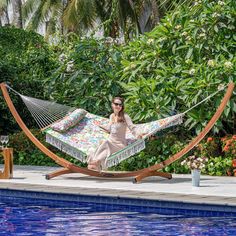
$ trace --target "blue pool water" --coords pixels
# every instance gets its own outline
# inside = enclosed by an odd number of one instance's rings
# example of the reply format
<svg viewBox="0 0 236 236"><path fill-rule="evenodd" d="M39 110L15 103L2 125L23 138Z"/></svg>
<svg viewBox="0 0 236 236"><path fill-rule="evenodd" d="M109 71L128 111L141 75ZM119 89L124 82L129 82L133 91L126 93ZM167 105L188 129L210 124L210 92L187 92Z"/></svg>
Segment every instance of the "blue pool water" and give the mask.
<svg viewBox="0 0 236 236"><path fill-rule="evenodd" d="M53 235L86 235L101 236L110 235L114 236L119 235L123 236L127 235L131 236L136 235L195 235L199 236L206 235L216 236L229 235L236 235L236 216L204 216L204 212L195 217L178 213L178 211L171 211L171 214L161 214L158 208L149 209L147 212L142 208L134 206L88 203L84 202L80 203L72 203L64 201L41 200L17 198L7 197L0 197L0 235L22 235L26 236L35 235L39 236L44 235L52 236Z"/></svg>

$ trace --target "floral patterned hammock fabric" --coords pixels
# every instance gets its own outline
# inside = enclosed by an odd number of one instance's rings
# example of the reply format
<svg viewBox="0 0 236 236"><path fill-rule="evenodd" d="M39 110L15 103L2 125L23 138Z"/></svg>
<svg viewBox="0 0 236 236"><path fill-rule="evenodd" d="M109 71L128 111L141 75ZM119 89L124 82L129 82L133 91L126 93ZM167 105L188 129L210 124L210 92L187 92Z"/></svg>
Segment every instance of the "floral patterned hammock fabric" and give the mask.
<svg viewBox="0 0 236 236"><path fill-rule="evenodd" d="M45 129L46 135L46 141L52 145L56 147L62 151L83 162L86 162L88 154L94 152L103 140L105 140L108 138L109 134L105 132L100 128L94 124L94 120L100 121L103 126L109 123L109 119L105 118L89 113L87 113L83 119L75 126L71 128L67 131L63 133L55 131L51 128ZM115 153L108 157L106 162L108 167L116 165L122 161L135 154L139 152L145 148L145 139L136 139L127 128L126 137L128 142L128 146L121 150ZM147 137L163 129L176 125L181 124L183 115L182 113L177 115L168 117L163 119L147 123L141 124L137 124L136 127L137 132L146 133L146 138Z"/></svg>

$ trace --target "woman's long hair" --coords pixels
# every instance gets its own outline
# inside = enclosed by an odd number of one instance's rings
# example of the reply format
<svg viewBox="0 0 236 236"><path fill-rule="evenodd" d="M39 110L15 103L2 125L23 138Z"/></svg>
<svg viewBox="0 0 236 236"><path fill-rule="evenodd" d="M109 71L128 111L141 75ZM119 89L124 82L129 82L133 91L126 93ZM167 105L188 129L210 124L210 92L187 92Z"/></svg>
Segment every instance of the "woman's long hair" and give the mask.
<svg viewBox="0 0 236 236"><path fill-rule="evenodd" d="M112 103L114 103L115 100L120 100L122 104L122 108L119 112L117 118L117 122L125 122L124 111L124 99L121 97L115 97L112 99Z"/></svg>

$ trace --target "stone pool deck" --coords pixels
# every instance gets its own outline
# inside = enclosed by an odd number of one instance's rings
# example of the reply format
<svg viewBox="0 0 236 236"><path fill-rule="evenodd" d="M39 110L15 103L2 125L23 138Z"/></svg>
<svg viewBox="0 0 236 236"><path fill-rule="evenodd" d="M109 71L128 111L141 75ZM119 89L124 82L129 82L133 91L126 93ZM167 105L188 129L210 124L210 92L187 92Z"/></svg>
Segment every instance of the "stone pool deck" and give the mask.
<svg viewBox="0 0 236 236"><path fill-rule="evenodd" d="M201 176L201 187L191 187L191 175L173 175L173 179L169 180L158 177L150 177L137 184L132 184L132 178L118 179L113 179L89 177L81 174L69 174L49 180L45 180L45 174L50 173L58 168L46 167L24 166L14 166L13 179L0 179L0 189L21 190L56 193L79 194L83 195L102 196L123 197L127 198L160 200L202 204L212 204L228 206L236 206L236 177L223 177ZM2 169L1 164L0 169Z"/></svg>

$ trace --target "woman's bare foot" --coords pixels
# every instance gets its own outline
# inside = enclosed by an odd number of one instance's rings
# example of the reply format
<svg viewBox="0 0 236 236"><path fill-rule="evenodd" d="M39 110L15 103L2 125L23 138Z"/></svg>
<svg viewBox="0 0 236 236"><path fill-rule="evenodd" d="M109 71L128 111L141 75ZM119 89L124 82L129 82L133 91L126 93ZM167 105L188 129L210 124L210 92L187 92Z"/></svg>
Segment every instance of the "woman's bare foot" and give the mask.
<svg viewBox="0 0 236 236"><path fill-rule="evenodd" d="M100 171L101 171L101 170L100 166L93 164L89 164L87 168L91 170Z"/></svg>

